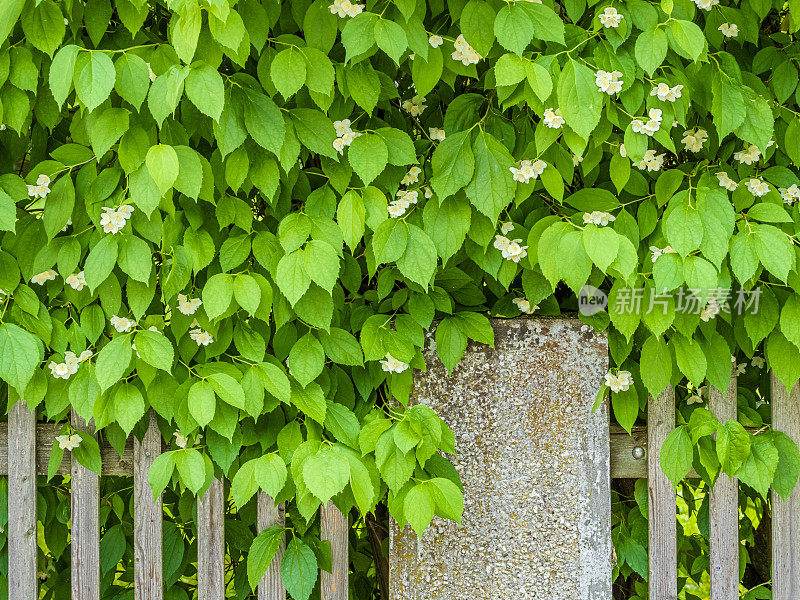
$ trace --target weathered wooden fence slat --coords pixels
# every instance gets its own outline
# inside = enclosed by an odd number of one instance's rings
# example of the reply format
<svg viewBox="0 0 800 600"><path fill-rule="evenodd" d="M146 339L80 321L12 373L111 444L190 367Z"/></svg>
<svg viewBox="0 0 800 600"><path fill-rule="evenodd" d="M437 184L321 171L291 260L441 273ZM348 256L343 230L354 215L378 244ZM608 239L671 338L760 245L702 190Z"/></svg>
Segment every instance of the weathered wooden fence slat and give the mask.
<svg viewBox="0 0 800 600"><path fill-rule="evenodd" d="M134 437L134 594L135 600L161 600L163 596L162 533L163 520L161 495L154 502L152 491L148 481L148 472L155 459L161 452L161 434L157 425L155 413L151 410L149 427L141 442Z"/></svg>
<svg viewBox="0 0 800 600"><path fill-rule="evenodd" d="M281 563L285 550L285 535L273 560L270 564L264 576L258 585L258 600L285 600L286 592L282 582L281 573ZM259 492L257 499L257 526L259 533L275 525L285 526L285 507L283 503L276 504L270 496L264 492Z"/></svg>
<svg viewBox="0 0 800 600"><path fill-rule="evenodd" d="M772 600L797 600L800 596L800 493L796 488L786 502L773 490L772 495ZM772 396L772 429L783 432L793 439L796 443L800 443L800 384L795 384L790 394L773 373L771 378Z"/></svg>
<svg viewBox="0 0 800 600"><path fill-rule="evenodd" d="M223 490L223 482L215 477L206 493L197 499L197 535L198 539L197 554L197 566L198 600L223 600L225 595L224 560L225 556L224 527L225 500Z"/></svg>
<svg viewBox="0 0 800 600"><path fill-rule="evenodd" d="M677 596L677 542L676 493L672 484L663 473L659 460L661 449L666 438L675 426L675 400L674 389L670 386L655 399L650 396L647 410L648 432L648 477L649 545L649 600L674 600Z"/></svg>
<svg viewBox="0 0 800 600"><path fill-rule="evenodd" d="M738 501L738 480L721 472L710 495L709 509L710 519L710 600L739 600L739 568ZM737 418L737 379L733 374L724 396L721 391L711 385L709 407L714 415L721 423Z"/></svg>
<svg viewBox="0 0 800 600"><path fill-rule="evenodd" d="M71 574L72 596L73 600L100 600L99 533L99 476L74 460L71 464ZM70 419L73 428L84 438L94 434L94 424L86 423L73 409Z"/></svg>
<svg viewBox="0 0 800 600"><path fill-rule="evenodd" d="M321 507L321 540L330 542L332 561L332 572L321 571L321 600L348 600L348 573L349 561L348 518L330 500L326 506Z"/></svg>
<svg viewBox="0 0 800 600"><path fill-rule="evenodd" d="M35 411L30 410L23 399L18 399L11 408L8 415L8 507L9 517L8 524L9 598L16 600L34 600L38 599L37 577L36 464L36 424Z"/></svg>

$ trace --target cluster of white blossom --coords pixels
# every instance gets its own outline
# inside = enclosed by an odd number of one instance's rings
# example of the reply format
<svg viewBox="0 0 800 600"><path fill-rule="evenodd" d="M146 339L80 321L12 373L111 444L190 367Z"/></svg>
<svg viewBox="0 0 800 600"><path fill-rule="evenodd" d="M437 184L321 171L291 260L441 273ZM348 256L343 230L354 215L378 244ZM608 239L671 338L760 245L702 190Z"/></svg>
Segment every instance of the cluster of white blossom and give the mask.
<svg viewBox="0 0 800 600"><path fill-rule="evenodd" d="M652 254L652 261L654 264L661 255L675 253L677 252L669 245L668 245L662 249L655 246L650 246L650 250Z"/></svg>
<svg viewBox="0 0 800 600"><path fill-rule="evenodd" d="M125 204L116 209L108 207L102 207L103 213L101 216L100 224L103 229L104 233L115 234L122 230L134 211L134 206Z"/></svg>
<svg viewBox="0 0 800 600"><path fill-rule="evenodd" d="M39 285L43 285L48 281L55 280L58 274L55 270L49 268L49 270L39 273L35 275L31 278L31 282Z"/></svg>
<svg viewBox="0 0 800 600"><path fill-rule="evenodd" d="M752 165L760 160L761 156L761 150L754 144L749 146L746 150L736 152L733 156L735 160L742 164Z"/></svg>
<svg viewBox="0 0 800 600"><path fill-rule="evenodd" d="M516 297L512 301L520 311L525 314L531 314L540 307L537 305L532 305L526 298L522 297Z"/></svg>
<svg viewBox="0 0 800 600"><path fill-rule="evenodd" d="M726 37L732 38L733 37L737 37L739 32L738 24L731 24L726 22L720 25L718 29Z"/></svg>
<svg viewBox="0 0 800 600"><path fill-rule="evenodd" d="M432 141L444 141L446 138L445 130L434 127L429 127L429 136Z"/></svg>
<svg viewBox="0 0 800 600"><path fill-rule="evenodd" d="M750 193L757 197L761 197L769 193L770 189L769 185L761 179L756 177L750 179L744 184Z"/></svg>
<svg viewBox="0 0 800 600"><path fill-rule="evenodd" d="M651 90L650 96L656 96L661 101L665 101L674 103L677 99L681 98L682 94L683 85L679 84L671 88L667 83L661 82Z"/></svg>
<svg viewBox="0 0 800 600"><path fill-rule="evenodd" d="M697 404L702 404L703 400L702 396L706 394L706 386L701 386L695 389L691 382L687 382L687 389L690 394L686 400L688 405Z"/></svg>
<svg viewBox="0 0 800 600"><path fill-rule="evenodd" d="M65 352L64 358L64 362L58 363L51 361L48 366L53 377L67 380L72 375L76 373L81 363L87 360L93 356L92 350L84 350L79 356L71 351Z"/></svg>
<svg viewBox="0 0 800 600"><path fill-rule="evenodd" d="M444 39L440 36L436 34L432 34L429 38L429 43L431 47L436 48L442 45L444 41Z"/></svg>
<svg viewBox="0 0 800 600"><path fill-rule="evenodd" d="M337 15L341 18L348 17L355 17L363 11L365 5L359 4L354 4L349 0L334 0L333 4L329 5L329 9L331 13Z"/></svg>
<svg viewBox="0 0 800 600"><path fill-rule="evenodd" d="M154 83L157 78L157 76L153 70L152 71L151 64L147 61L146 65L148 69L148 73L151 84L153 81Z"/></svg>
<svg viewBox="0 0 800 600"><path fill-rule="evenodd" d="M50 188L51 178L44 174L40 174L37 179L35 185L27 185L27 191L29 196L35 198L40 198L44 199L51 192Z"/></svg>
<svg viewBox="0 0 800 600"><path fill-rule="evenodd" d="M624 16L618 12L616 8L612 7L606 7L601 15L599 15L599 19L602 25L606 28L617 28L620 24Z"/></svg>
<svg viewBox="0 0 800 600"><path fill-rule="evenodd" d="M621 92L624 81L619 78L624 74L623 73L615 70L610 72L603 70L598 70L596 73L596 84L600 91L609 95Z"/></svg>
<svg viewBox="0 0 800 600"><path fill-rule="evenodd" d="M342 154L345 147L349 146L355 138L363 134L356 132L351 129L351 121L348 119L344 119L340 121L334 121L334 125L337 137L333 142L334 149L340 154Z"/></svg>
<svg viewBox="0 0 800 600"><path fill-rule="evenodd" d="M544 112L544 116L543 120L545 125L549 128L558 129L562 127L565 123L565 119L562 117L561 112L559 107L554 110L551 108L547 108Z"/></svg>
<svg viewBox="0 0 800 600"><path fill-rule="evenodd" d="M574 154L573 153L572 159L573 165L574 167L578 167L580 163L582 163L584 159L582 158L584 157Z"/></svg>
<svg viewBox="0 0 800 600"><path fill-rule="evenodd" d="M412 116L416 117L422 114L426 107L425 103L426 99L424 96L415 95L412 99L403 101L400 107Z"/></svg>
<svg viewBox="0 0 800 600"><path fill-rule="evenodd" d="M701 9L706 11L710 11L713 7L719 4L719 0L694 0L697 7Z"/></svg>
<svg viewBox="0 0 800 600"><path fill-rule="evenodd" d="M174 436L176 440L176 444L179 448L183 449L187 447L188 441L187 437L179 430L174 431Z"/></svg>
<svg viewBox="0 0 800 600"><path fill-rule="evenodd" d="M205 331L198 326L193 329L189 331L190 338L197 343L198 346L207 346L214 342L214 338L210 333ZM191 326L198 325L196 319Z"/></svg>
<svg viewBox="0 0 800 600"><path fill-rule="evenodd" d="M408 369L409 364L394 358L390 353L386 353L385 359L379 361L382 367L382 370L389 373L401 373Z"/></svg>
<svg viewBox="0 0 800 600"><path fill-rule="evenodd" d="M531 160L522 160L517 163L517 167L510 167L509 169L513 176L514 181L525 183L529 183L531 179L537 179L543 172L547 165L543 160L529 161Z"/></svg>
<svg viewBox="0 0 800 600"><path fill-rule="evenodd" d="M109 320L110 323L118 333L126 333L132 330L137 325L137 321L134 319L130 319L126 317L120 317L114 314Z"/></svg>
<svg viewBox="0 0 800 600"><path fill-rule="evenodd" d="M695 129L691 129L684 131L684 136L681 141L684 144L685 150L695 153L700 152L703 148L703 144L709 138L706 130L699 128Z"/></svg>
<svg viewBox="0 0 800 600"><path fill-rule="evenodd" d="M657 154L655 150L650 149L645 152L642 161L633 163L639 170L646 170L651 172L660 170L663 166L664 161L667 153Z"/></svg>
<svg viewBox="0 0 800 600"><path fill-rule="evenodd" d="M738 183L733 180L729 176L726 172L717 172L716 175L719 181L719 185L729 191L735 191L738 187Z"/></svg>
<svg viewBox="0 0 800 600"><path fill-rule="evenodd" d="M721 308L716 298L710 297L707 302L705 306L700 313L700 319L705 322L707 322L716 317L720 312Z"/></svg>
<svg viewBox="0 0 800 600"><path fill-rule="evenodd" d="M631 121L631 127L634 132L644 134L652 137L660 128L662 120L662 109L652 108L648 112L649 119L646 123L639 119L635 119Z"/></svg>
<svg viewBox="0 0 800 600"><path fill-rule="evenodd" d="M183 294L178 294L177 298L178 302L177 307L182 314L187 315L193 315L202 304L202 300L199 298L190 298Z"/></svg>
<svg viewBox="0 0 800 600"><path fill-rule="evenodd" d="M583 220L584 224L593 224L600 227L605 226L616 220L615 216L607 212L597 210L590 213L583 213Z"/></svg>
<svg viewBox="0 0 800 600"><path fill-rule="evenodd" d="M400 183L405 186L412 185L418 182L419 176L422 172L421 168L415 165L414 164L403 178Z"/></svg>
<svg viewBox="0 0 800 600"><path fill-rule="evenodd" d="M411 204L416 204L418 200L418 190L399 190L396 194L397 198L390 203L387 208L390 217L394 218L398 218L404 214Z"/></svg>
<svg viewBox="0 0 800 600"><path fill-rule="evenodd" d="M65 279L65 283L70 286L77 291L81 291L86 285L85 275L84 271L79 271L81 272L71 274Z"/></svg>
<svg viewBox="0 0 800 600"><path fill-rule="evenodd" d="M632 374L627 371L620 371L616 374L609 372L604 376L606 384L612 392L616 392L627 391L633 383Z"/></svg>
<svg viewBox="0 0 800 600"><path fill-rule="evenodd" d="M800 199L800 188L797 184L793 184L788 188L779 188L779 191L783 200L787 204L792 204Z"/></svg>
<svg viewBox="0 0 800 600"><path fill-rule="evenodd" d="M511 240L503 235L496 235L495 238L494 247L500 251L503 258L517 263L523 258L527 256L527 245L523 246L521 244L523 240L519 238Z"/></svg>
<svg viewBox="0 0 800 600"><path fill-rule="evenodd" d="M754 356L751 361L751 365L759 369L763 369L765 367L766 363L765 359L763 357L759 356Z"/></svg>
<svg viewBox="0 0 800 600"><path fill-rule="evenodd" d="M56 442L57 441L59 449L64 450L71 451L79 447L82 438L80 434L76 433L70 435L60 435L55 437Z"/></svg>
<svg viewBox="0 0 800 600"><path fill-rule="evenodd" d="M456 39L454 43L455 51L451 54L452 60L461 61L463 65L467 66L471 64L477 64L482 58L480 54L467 42L461 33Z"/></svg>

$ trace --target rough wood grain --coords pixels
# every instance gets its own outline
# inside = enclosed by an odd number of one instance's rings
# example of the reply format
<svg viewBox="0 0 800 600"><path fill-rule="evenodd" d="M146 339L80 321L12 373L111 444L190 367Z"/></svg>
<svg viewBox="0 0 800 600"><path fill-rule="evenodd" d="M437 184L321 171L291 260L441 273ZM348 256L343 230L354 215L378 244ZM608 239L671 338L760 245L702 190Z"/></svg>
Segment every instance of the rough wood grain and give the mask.
<svg viewBox="0 0 800 600"><path fill-rule="evenodd" d="M650 397L648 403L648 472L649 550L649 600L675 600L677 596L677 544L676 491L661 469L659 458L664 441L675 426L675 400L673 388L670 386L655 399Z"/></svg>
<svg viewBox="0 0 800 600"><path fill-rule="evenodd" d="M266 573L258 585L258 600L286 600L286 591L281 580L281 561L285 551L285 536L278 550ZM274 525L285 526L285 507L283 503L276 505L271 497L264 492L259 492L257 499L257 527L259 532L263 531Z"/></svg>
<svg viewBox="0 0 800 600"><path fill-rule="evenodd" d="M8 415L8 429L11 433L7 438L7 444L1 444L7 450L8 492L8 510L9 514L8 529L8 597L15 600L34 600L38 599L37 582L36 472L35 464L36 432L35 412L29 409L24 400L20 399L10 409Z"/></svg>
<svg viewBox="0 0 800 600"><path fill-rule="evenodd" d="M71 465L71 578L72 600L100 600L99 544L99 476L81 465L77 460L72 460ZM94 428L91 423L87 423L73 410L71 414L72 427L83 436L90 436L94 434Z"/></svg>
<svg viewBox="0 0 800 600"><path fill-rule="evenodd" d="M224 493L222 481L215 477L206 493L197 500L197 531L198 543L197 547L198 581L198 600L223 600L225 595L224 560L225 556L224 537Z"/></svg>
<svg viewBox="0 0 800 600"><path fill-rule="evenodd" d="M800 493L796 487L786 502L773 490L772 495L772 585L773 600L797 600L800 596L800 528ZM789 394L783 384L772 373L772 429L783 432L793 439L795 443L800 443L800 386L796 383Z"/></svg>
<svg viewBox="0 0 800 600"><path fill-rule="evenodd" d="M149 427L141 443L134 437L133 447L134 465L134 600L161 600L163 596L162 541L162 530L163 520L161 495L154 502L152 491L148 481L148 472L155 459L161 452L162 437L157 425L155 413L151 410Z"/></svg>
<svg viewBox="0 0 800 600"><path fill-rule="evenodd" d="M738 480L721 472L710 495L709 505L710 527L710 600L739 600L739 569L738 500ZM716 418L722 423L737 418L737 379L733 374L724 396L721 391L711 386L709 407Z"/></svg>
<svg viewBox="0 0 800 600"><path fill-rule="evenodd" d="M348 536L349 529L347 516L342 513L331 501L320 509L321 523L321 539L330 542L332 562L332 572L321 571L321 600L348 600L349 543Z"/></svg>

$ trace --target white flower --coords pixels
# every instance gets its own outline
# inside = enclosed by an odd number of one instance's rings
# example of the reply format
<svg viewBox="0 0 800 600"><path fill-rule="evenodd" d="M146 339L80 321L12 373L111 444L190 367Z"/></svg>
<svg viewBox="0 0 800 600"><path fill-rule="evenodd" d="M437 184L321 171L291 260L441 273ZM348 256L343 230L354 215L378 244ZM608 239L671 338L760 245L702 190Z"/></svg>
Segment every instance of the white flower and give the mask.
<svg viewBox="0 0 800 600"><path fill-rule="evenodd" d="M151 67L151 64L148 62L146 65L148 69L149 78L152 83L156 80L157 76L154 72Z"/></svg>
<svg viewBox="0 0 800 600"><path fill-rule="evenodd" d="M598 70L596 74L596 84L601 92L607 93L608 95L612 95L621 91L624 82L618 78L624 74L616 70L609 72L602 70Z"/></svg>
<svg viewBox="0 0 800 600"><path fill-rule="evenodd" d="M79 447L82 437L76 433L71 435L64 435L56 436L55 439L58 443L58 447L63 450L71 451L78 447Z"/></svg>
<svg viewBox="0 0 800 600"><path fill-rule="evenodd" d="M48 270L35 275L31 278L31 282L40 285L44 285L44 283L51 280L55 280L57 276L57 272L52 269Z"/></svg>
<svg viewBox="0 0 800 600"><path fill-rule="evenodd" d="M424 96L415 95L409 100L402 101L401 108L407 112L412 116L420 116L426 108L425 101L426 100Z"/></svg>
<svg viewBox="0 0 800 600"><path fill-rule="evenodd" d="M573 167L578 167L580 163L582 163L584 159L583 157L573 153L572 157Z"/></svg>
<svg viewBox="0 0 800 600"><path fill-rule="evenodd" d="M671 88L667 83L661 82L651 90L650 96L657 96L659 100L663 101L674 102L681 97L683 85L679 84Z"/></svg>
<svg viewBox="0 0 800 600"><path fill-rule="evenodd" d="M741 375L745 373L746 371L747 364L745 363L740 363L735 365L735 375Z"/></svg>
<svg viewBox="0 0 800 600"><path fill-rule="evenodd" d="M45 174L40 174L37 179L35 185L26 185L29 197L31 197L44 199L51 191L49 186L52 180Z"/></svg>
<svg viewBox="0 0 800 600"><path fill-rule="evenodd" d="M719 4L719 0L694 0L694 1L698 8L706 11L710 11L715 5Z"/></svg>
<svg viewBox="0 0 800 600"><path fill-rule="evenodd" d="M671 246L667 245L665 248L661 249L655 246L650 246L650 250L652 254L652 262L655 263L658 258L662 255L666 254L675 253L676 252Z"/></svg>
<svg viewBox="0 0 800 600"><path fill-rule="evenodd" d="M765 182L759 178L750 178L745 184L747 188L754 196L759 197L766 195L770 190L769 185Z"/></svg>
<svg viewBox="0 0 800 600"><path fill-rule="evenodd" d="M641 162L633 164L640 170L657 171L662 168L666 156L665 152L657 156L655 150L647 150Z"/></svg>
<svg viewBox="0 0 800 600"><path fill-rule="evenodd" d="M330 12L337 15L341 18L348 17L355 17L363 11L365 5L358 4L354 4L348 0L334 0L333 4L329 5Z"/></svg>
<svg viewBox="0 0 800 600"><path fill-rule="evenodd" d="M402 216L405 212L408 207L408 204L396 201L393 201L387 206L387 210L390 217L394 218L398 218Z"/></svg>
<svg viewBox="0 0 800 600"><path fill-rule="evenodd" d="M606 226L611 222L615 221L616 217L609 213L601 211L593 211L592 213L583 213L583 222L587 224L591 223L599 227Z"/></svg>
<svg viewBox="0 0 800 600"><path fill-rule="evenodd" d="M344 139L340 137L335 139L332 144L334 149L340 154L342 154L345 146L344 143Z"/></svg>
<svg viewBox="0 0 800 600"><path fill-rule="evenodd" d="M128 332L134 328L137 324L135 320L124 317L120 317L114 314L109 320L110 324L113 326L116 331L120 333L124 333Z"/></svg>
<svg viewBox="0 0 800 600"><path fill-rule="evenodd" d="M429 37L429 43L431 47L436 48L442 45L444 41L442 37L436 34L434 34Z"/></svg>
<svg viewBox="0 0 800 600"><path fill-rule="evenodd" d="M751 165L759 161L761 156L761 150L755 145L750 145L747 149L734 153L734 159L743 164Z"/></svg>
<svg viewBox="0 0 800 600"><path fill-rule="evenodd" d="M362 135L361 132L350 131L341 136L340 140L341 139L344 146L350 146L354 139Z"/></svg>
<svg viewBox="0 0 800 600"><path fill-rule="evenodd" d="M543 120L545 125L549 128L558 129L562 127L565 123L565 119L562 117L561 113L560 108L556 108L555 111L551 108L547 108L544 112L544 116Z"/></svg>
<svg viewBox="0 0 800 600"><path fill-rule="evenodd" d="M501 251L505 251L509 246L511 242L508 238L502 235L496 235L495 240L493 246L497 249Z"/></svg>
<svg viewBox="0 0 800 600"><path fill-rule="evenodd" d="M503 235L505 235L514 230L515 227L513 223L509 221L510 222L502 222L500 225L500 230Z"/></svg>
<svg viewBox="0 0 800 600"><path fill-rule="evenodd" d="M707 302L705 306L702 310L700 314L700 319L707 322L714 318L718 314L720 313L720 306L718 302L715 298L711 297Z"/></svg>
<svg viewBox="0 0 800 600"><path fill-rule="evenodd" d="M71 374L68 365L65 363L58 363L51 361L48 366L51 372L51 375L55 378L69 379Z"/></svg>
<svg viewBox="0 0 800 600"><path fill-rule="evenodd" d="M612 392L616 392L627 391L633 383L631 372L625 371L619 371L616 375L610 372L605 375L605 382Z"/></svg>
<svg viewBox="0 0 800 600"><path fill-rule="evenodd" d="M760 356L754 356L751 361L751 365L759 369L763 369L764 368L766 363L764 358Z"/></svg>
<svg viewBox="0 0 800 600"><path fill-rule="evenodd" d="M620 25L623 15L619 14L616 8L612 7L606 7L601 15L599 15L599 19L602 24L605 28L616 28Z"/></svg>
<svg viewBox="0 0 800 600"><path fill-rule="evenodd" d="M178 294L177 298L178 302L177 307L182 314L187 315L193 315L202 304L201 298L189 298L183 294Z"/></svg>
<svg viewBox="0 0 800 600"><path fill-rule="evenodd" d="M652 136L659 130L662 120L662 113L661 109L651 108L648 113L649 119L646 123L639 119L634 119L631 123L632 129L634 132Z"/></svg>
<svg viewBox="0 0 800 600"><path fill-rule="evenodd" d="M196 342L198 346L206 346L214 342L213 336L209 333L199 328L195 328L189 332L191 338Z"/></svg>
<svg viewBox="0 0 800 600"><path fill-rule="evenodd" d="M518 263L523 258L527 256L527 251L528 246L521 246L522 239L515 239L509 241L508 245L503 249L501 251L503 258Z"/></svg>
<svg viewBox="0 0 800 600"><path fill-rule="evenodd" d="M130 205L125 204L116 209L108 207L102 207L103 212L101 215L100 224L103 229L104 233L108 233L115 234L124 228L127 221L132 215L134 208Z"/></svg>
<svg viewBox="0 0 800 600"><path fill-rule="evenodd" d="M421 168L417 166L412 166L407 173L403 178L400 183L407 186L415 183L419 180L419 176L422 172Z"/></svg>
<svg viewBox="0 0 800 600"><path fill-rule="evenodd" d="M427 187L427 185L424 189L424 195L427 200L433 196L433 192L430 187Z"/></svg>
<svg viewBox="0 0 800 600"><path fill-rule="evenodd" d="M379 361L382 367L383 371L391 373L403 373L410 365L391 356L391 354L387 353L385 359Z"/></svg>
<svg viewBox="0 0 800 600"><path fill-rule="evenodd" d="M793 184L788 188L778 188L781 196L786 204L791 204L795 202L800 199L800 188L797 184Z"/></svg>
<svg viewBox="0 0 800 600"><path fill-rule="evenodd" d="M174 432L174 436L176 439L176 445L180 448L186 448L188 441L186 437L182 433L179 429Z"/></svg>
<svg viewBox="0 0 800 600"><path fill-rule="evenodd" d="M707 132L703 129L690 129L685 131L683 139L681 140L685 147L685 150L696 153L702 150L704 142L707 140L708 136Z"/></svg>
<svg viewBox="0 0 800 600"><path fill-rule="evenodd" d="M337 137L341 137L347 133L351 133L352 131L351 126L350 128L351 122L349 119L342 119L344 120L334 121L333 123L336 133Z"/></svg>
<svg viewBox="0 0 800 600"><path fill-rule="evenodd" d="M467 66L471 64L477 64L482 58L467 42L462 34L460 34L454 43L455 51L451 54L452 60L461 61L463 65Z"/></svg>
<svg viewBox="0 0 800 600"><path fill-rule="evenodd" d="M627 154L626 149L624 144L620 144L619 150L620 156L625 157L627 157Z"/></svg>
<svg viewBox="0 0 800 600"><path fill-rule="evenodd" d="M687 405L698 404L702 404L703 400L701 394L701 388L694 393L689 396L686 401Z"/></svg>
<svg viewBox="0 0 800 600"><path fill-rule="evenodd" d="M724 36L729 38L733 37L737 37L739 32L738 24L730 24L726 22L719 26L718 30L721 31Z"/></svg>
<svg viewBox="0 0 800 600"><path fill-rule="evenodd" d="M411 204L416 204L418 200L418 190L399 190L396 194L398 198L397 202L402 202L407 206Z"/></svg>
<svg viewBox="0 0 800 600"><path fill-rule="evenodd" d="M78 362L83 362L90 359L93 355L93 352L90 350L85 350L83 351L82 351L78 358Z"/></svg>
<svg viewBox="0 0 800 600"><path fill-rule="evenodd" d="M513 176L513 179L518 182L527 183L532 179L537 179L542 173L548 164L541 160L537 160L533 162L529 160L523 160L519 162L517 167L510 167L509 169Z"/></svg>
<svg viewBox="0 0 800 600"><path fill-rule="evenodd" d="M85 279L84 270L77 273L71 274L65 279L65 283L71 286L74 290L81 291L85 287L86 283Z"/></svg>
<svg viewBox="0 0 800 600"><path fill-rule="evenodd" d="M429 137L434 141L444 141L446 137L445 130L434 127L429 127Z"/></svg>
<svg viewBox="0 0 800 600"><path fill-rule="evenodd" d="M726 172L717 172L716 175L719 181L719 185L729 191L734 191L738 188L738 184L730 178Z"/></svg>
<svg viewBox="0 0 800 600"><path fill-rule="evenodd" d="M531 314L540 307L536 305L531 306L530 302L525 298L514 298L512 302L513 302L522 313L527 314Z"/></svg>

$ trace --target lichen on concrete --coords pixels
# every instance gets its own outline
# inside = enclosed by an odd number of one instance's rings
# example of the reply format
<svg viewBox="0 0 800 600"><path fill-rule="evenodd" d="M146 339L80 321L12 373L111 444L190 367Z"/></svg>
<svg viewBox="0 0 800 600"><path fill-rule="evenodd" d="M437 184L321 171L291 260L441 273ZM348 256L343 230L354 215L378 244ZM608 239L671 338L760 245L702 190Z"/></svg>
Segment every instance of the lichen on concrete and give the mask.
<svg viewBox="0 0 800 600"><path fill-rule="evenodd" d="M390 597L395 600L611 600L611 567L608 412L605 405L592 415L591 408L607 367L607 339L576 319L524 318L493 321L496 348L471 343L462 361L449 376L436 356L432 332L425 347L428 370L415 373L412 403L426 404L436 410L455 432L457 455L452 458L465 486L465 509L461 525L436 517L420 540L407 526L402 533L393 522L390 534Z"/></svg>

